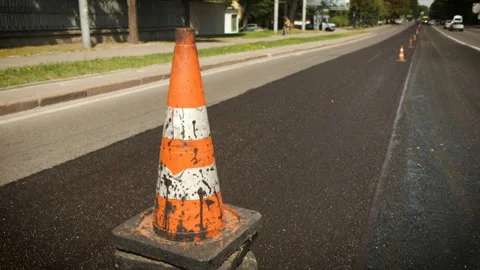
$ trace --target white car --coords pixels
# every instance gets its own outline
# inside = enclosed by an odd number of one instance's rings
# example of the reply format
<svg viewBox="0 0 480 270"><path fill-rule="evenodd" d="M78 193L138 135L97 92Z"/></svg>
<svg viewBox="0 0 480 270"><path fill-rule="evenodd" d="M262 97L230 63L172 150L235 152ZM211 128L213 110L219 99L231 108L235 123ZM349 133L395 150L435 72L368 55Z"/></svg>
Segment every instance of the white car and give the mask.
<svg viewBox="0 0 480 270"><path fill-rule="evenodd" d="M453 31L455 30L463 32L464 28L463 21L463 17L460 15L455 15L450 26L449 27L449 31Z"/></svg>
<svg viewBox="0 0 480 270"><path fill-rule="evenodd" d="M444 25L444 29L449 29L450 25L452 24L452 20L447 20Z"/></svg>
<svg viewBox="0 0 480 270"><path fill-rule="evenodd" d="M336 27L337 26L333 23L322 23L322 27L324 30L325 31L335 31Z"/></svg>
<svg viewBox="0 0 480 270"><path fill-rule="evenodd" d="M454 22L450 25L449 30L450 31L458 31L462 32L464 31L464 27L463 23L460 23Z"/></svg>

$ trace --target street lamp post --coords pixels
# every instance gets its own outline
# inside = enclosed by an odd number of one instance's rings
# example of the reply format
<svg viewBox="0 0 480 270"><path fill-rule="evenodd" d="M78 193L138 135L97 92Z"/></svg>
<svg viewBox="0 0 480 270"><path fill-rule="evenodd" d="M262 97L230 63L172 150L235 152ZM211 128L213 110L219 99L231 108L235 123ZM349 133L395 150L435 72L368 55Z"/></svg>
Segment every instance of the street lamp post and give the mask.
<svg viewBox="0 0 480 270"><path fill-rule="evenodd" d="M273 27L274 33L277 33L278 29L278 16L279 4L279 0L275 0L274 3L274 25Z"/></svg>
<svg viewBox="0 0 480 270"><path fill-rule="evenodd" d="M305 31L306 25L306 10L307 0L303 0L302 13L302 31Z"/></svg>
<svg viewBox="0 0 480 270"><path fill-rule="evenodd" d="M89 22L88 9L88 5L87 0L79 0L79 10L80 16L81 28L82 40L84 48L91 48L90 35Z"/></svg>

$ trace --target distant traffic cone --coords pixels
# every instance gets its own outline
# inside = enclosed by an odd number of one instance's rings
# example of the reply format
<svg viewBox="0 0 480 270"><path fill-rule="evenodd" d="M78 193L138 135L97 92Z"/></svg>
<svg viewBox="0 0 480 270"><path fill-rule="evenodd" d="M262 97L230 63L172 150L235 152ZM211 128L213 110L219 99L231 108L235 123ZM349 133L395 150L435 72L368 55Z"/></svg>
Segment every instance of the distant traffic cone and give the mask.
<svg viewBox="0 0 480 270"><path fill-rule="evenodd" d="M206 103L195 40L195 34L192 29L180 28L175 31L176 40L169 85L166 114L161 145L154 209L148 209L118 227L113 231L117 248L116 254L117 264L133 269L145 267L145 262L154 269L160 262L184 269L216 269L227 264L227 269L236 269L232 265L238 266L246 255L249 261L255 261L254 253L248 252L250 244L261 224L261 215L257 212L233 206L229 207L223 204L217 172L213 146L207 113Z"/></svg>
<svg viewBox="0 0 480 270"><path fill-rule="evenodd" d="M417 39L415 34L413 37L414 42L415 41L417 40Z"/></svg>
<svg viewBox="0 0 480 270"><path fill-rule="evenodd" d="M397 62L405 62L404 51L403 44L400 48L399 59L398 58Z"/></svg>
<svg viewBox="0 0 480 270"><path fill-rule="evenodd" d="M418 28L416 31L416 35L420 34L419 33Z"/></svg>
<svg viewBox="0 0 480 270"><path fill-rule="evenodd" d="M411 48L409 49L414 48L413 44L412 39L410 39L409 42L409 47L407 48Z"/></svg>

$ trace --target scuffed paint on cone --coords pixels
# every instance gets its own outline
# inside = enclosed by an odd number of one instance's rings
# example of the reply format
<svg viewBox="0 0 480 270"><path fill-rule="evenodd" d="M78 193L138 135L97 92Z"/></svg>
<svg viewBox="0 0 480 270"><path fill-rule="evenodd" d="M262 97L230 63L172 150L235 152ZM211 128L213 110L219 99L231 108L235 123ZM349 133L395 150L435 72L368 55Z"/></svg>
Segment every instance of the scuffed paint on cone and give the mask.
<svg viewBox="0 0 480 270"><path fill-rule="evenodd" d="M195 41L194 32L190 29L176 29L176 39L167 104L167 110L160 152L159 170L156 194L154 227L157 234L170 240L179 241L199 241L219 235L225 228L224 208L216 169L213 145L210 133L205 97Z"/></svg>

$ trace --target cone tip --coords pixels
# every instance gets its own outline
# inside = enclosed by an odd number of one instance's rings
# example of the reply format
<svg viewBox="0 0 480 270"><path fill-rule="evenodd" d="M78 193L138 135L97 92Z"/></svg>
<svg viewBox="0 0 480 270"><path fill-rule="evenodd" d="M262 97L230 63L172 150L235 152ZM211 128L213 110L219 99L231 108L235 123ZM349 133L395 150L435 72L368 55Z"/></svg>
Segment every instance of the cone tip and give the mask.
<svg viewBox="0 0 480 270"><path fill-rule="evenodd" d="M189 28L176 28L175 35L175 44L178 45L195 45L195 33L193 29Z"/></svg>

